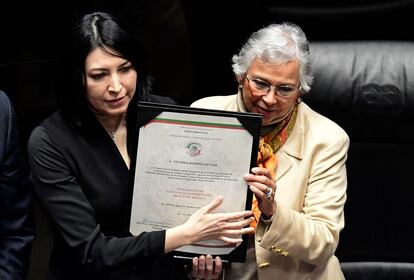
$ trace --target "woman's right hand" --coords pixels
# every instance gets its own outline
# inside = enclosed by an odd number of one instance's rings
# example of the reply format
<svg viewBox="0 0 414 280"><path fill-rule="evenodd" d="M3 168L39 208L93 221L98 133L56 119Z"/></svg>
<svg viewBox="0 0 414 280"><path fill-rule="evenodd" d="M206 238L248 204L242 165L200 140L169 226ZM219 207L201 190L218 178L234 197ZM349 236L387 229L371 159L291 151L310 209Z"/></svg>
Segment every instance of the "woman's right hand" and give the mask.
<svg viewBox="0 0 414 280"><path fill-rule="evenodd" d="M227 213L210 213L221 204L223 200L223 196L219 196L212 201L192 214L188 220L183 224L177 227L171 228L166 231L165 252L171 251L179 247L204 240L220 240L225 242L231 246L236 246L242 242L242 235L252 233L255 229L251 227L247 227L254 219L252 211L243 211Z"/></svg>

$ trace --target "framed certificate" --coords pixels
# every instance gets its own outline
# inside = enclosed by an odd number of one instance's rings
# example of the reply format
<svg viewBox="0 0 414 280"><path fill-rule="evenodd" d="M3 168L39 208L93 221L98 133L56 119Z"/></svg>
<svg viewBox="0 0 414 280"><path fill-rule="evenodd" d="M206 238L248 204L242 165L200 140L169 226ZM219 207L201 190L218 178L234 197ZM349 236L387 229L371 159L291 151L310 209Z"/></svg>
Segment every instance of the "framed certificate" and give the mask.
<svg viewBox="0 0 414 280"><path fill-rule="evenodd" d="M132 159L131 170L134 174L130 229L134 236L142 232L166 229L182 224L197 210L219 195L223 195L224 201L215 212L233 212L251 209L252 194L243 177L256 163L260 127L262 118L259 114L212 110L144 102L139 102L138 107L138 132L136 157ZM243 236L244 241L237 247L230 247L221 240L209 240L177 248L174 253L181 257L189 257L202 254L220 255L223 260L245 262L247 236Z"/></svg>

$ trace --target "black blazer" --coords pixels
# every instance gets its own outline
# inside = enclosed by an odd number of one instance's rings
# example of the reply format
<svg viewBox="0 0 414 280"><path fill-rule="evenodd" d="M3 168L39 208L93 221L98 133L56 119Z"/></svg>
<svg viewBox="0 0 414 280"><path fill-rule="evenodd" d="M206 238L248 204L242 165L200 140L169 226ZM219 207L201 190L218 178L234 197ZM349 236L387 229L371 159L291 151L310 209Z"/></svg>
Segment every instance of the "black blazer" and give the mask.
<svg viewBox="0 0 414 280"><path fill-rule="evenodd" d="M50 217L55 229L55 240L50 262L48 279L177 279L183 277L175 268L170 254L164 255L165 230L153 232L143 233L136 238L129 233L132 180L130 173L115 144L96 118L92 117L82 126L71 125L64 121L60 112L56 112L34 129L30 137L28 147L30 165L32 169L32 178L36 194ZM128 151L132 157L134 141L130 140L135 134L135 126L128 120ZM174 103L170 98L152 96L146 99L153 102Z"/></svg>
<svg viewBox="0 0 414 280"><path fill-rule="evenodd" d="M30 214L31 190L27 167L18 132L14 110L10 101L5 93L0 90L0 279L12 279L17 280L26 278L28 267L30 254L31 244L34 238L34 229Z"/></svg>

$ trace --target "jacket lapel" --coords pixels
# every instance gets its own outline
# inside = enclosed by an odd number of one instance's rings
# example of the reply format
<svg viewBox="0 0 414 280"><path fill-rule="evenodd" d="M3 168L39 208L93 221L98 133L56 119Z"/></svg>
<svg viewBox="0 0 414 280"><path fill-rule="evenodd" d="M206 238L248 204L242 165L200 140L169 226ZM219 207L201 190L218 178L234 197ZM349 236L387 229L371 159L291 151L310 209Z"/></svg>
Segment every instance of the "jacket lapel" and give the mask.
<svg viewBox="0 0 414 280"><path fill-rule="evenodd" d="M293 158L300 160L303 158L304 148L305 128L305 121L303 113L303 104L299 104L298 112L296 122L291 134L284 144L277 153L278 165L276 173L276 182L287 173L291 167Z"/></svg>

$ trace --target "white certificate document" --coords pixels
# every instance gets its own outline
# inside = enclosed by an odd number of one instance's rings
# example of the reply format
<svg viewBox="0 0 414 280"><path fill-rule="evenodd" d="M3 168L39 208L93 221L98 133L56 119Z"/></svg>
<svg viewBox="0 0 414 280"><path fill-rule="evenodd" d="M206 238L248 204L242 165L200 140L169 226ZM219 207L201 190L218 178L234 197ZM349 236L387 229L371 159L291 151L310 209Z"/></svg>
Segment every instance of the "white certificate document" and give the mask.
<svg viewBox="0 0 414 280"><path fill-rule="evenodd" d="M248 187L242 175L249 173L251 161L253 137L249 131L245 129L236 117L228 117L163 111L140 128L138 141L131 215L130 230L133 235L138 235L142 232L166 229L182 224L197 210L211 201L219 195L223 195L224 201L214 212L227 212L242 211L246 209L246 200ZM182 247L175 250L188 253L220 255L231 253L236 247L229 247L223 242L219 240L210 240Z"/></svg>

